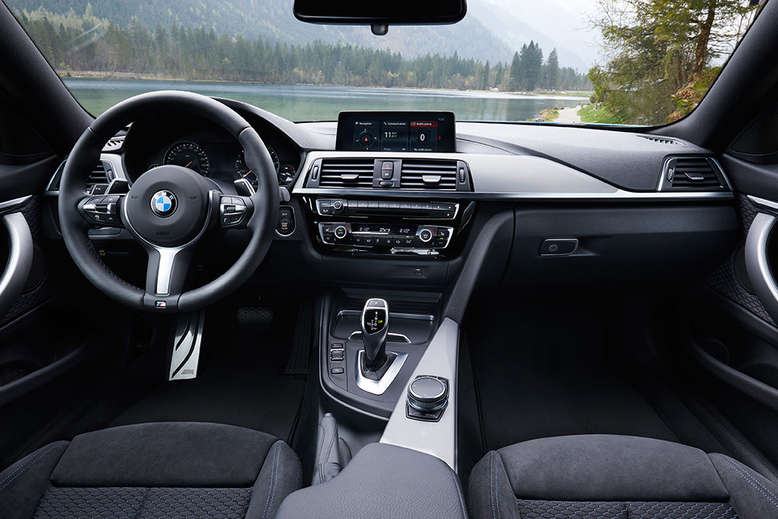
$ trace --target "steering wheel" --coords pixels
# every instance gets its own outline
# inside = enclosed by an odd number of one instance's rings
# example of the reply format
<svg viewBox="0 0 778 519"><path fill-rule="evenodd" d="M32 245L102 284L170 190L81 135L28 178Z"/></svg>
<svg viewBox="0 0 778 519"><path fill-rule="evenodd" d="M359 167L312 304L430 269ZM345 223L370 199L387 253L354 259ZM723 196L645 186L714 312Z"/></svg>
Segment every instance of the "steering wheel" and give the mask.
<svg viewBox="0 0 778 519"><path fill-rule="evenodd" d="M242 116L216 100L198 94L178 91L160 91L135 96L116 105L97 118L81 135L67 160L60 183L58 209L61 231L67 249L78 267L91 283L110 297L130 307L172 313L198 310L226 296L244 283L262 262L271 244L278 216L279 190L273 162L261 138ZM194 170L175 165L164 165L153 168L141 175L124 194L86 195L88 174L100 160L100 153L106 142L130 122L172 111L197 114L218 125L234 136L243 148L246 165L257 174L259 188L250 196L224 195ZM183 291L194 247L210 228L232 229L245 228L251 232L249 243L239 259L222 275L200 288ZM89 227L96 224L112 227L124 227L149 254L145 289L138 288L117 277L99 258L87 234Z"/></svg>

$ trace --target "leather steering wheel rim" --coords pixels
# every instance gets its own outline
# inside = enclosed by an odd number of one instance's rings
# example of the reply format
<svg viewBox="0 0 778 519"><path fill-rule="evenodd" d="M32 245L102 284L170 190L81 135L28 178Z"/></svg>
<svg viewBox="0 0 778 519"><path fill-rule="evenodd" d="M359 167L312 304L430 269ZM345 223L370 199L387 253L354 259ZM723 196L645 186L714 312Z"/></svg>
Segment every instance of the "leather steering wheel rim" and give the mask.
<svg viewBox="0 0 778 519"><path fill-rule="evenodd" d="M67 249L77 266L89 281L108 296L125 305L142 310L163 310L170 313L196 311L224 297L245 283L263 261L271 244L278 216L279 190L273 162L261 138L243 117L227 106L206 96L182 91L158 91L132 97L114 106L95 119L79 138L67 160L60 182L58 208L61 232ZM245 162L257 175L259 187L251 197L254 210L246 226L251 233L251 239L238 260L222 275L202 287L161 297L126 282L118 277L100 260L87 233L89 225L78 211L78 204L85 196L88 174L99 161L102 148L109 139L133 121L173 110L197 114L219 126L236 138L244 150Z"/></svg>

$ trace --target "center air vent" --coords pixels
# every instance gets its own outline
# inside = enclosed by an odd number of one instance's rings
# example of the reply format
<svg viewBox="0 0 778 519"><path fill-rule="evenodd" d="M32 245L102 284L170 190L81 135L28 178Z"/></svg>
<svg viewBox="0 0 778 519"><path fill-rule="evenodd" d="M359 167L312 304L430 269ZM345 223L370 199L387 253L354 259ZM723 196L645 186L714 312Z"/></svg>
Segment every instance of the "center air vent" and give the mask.
<svg viewBox="0 0 778 519"><path fill-rule="evenodd" d="M664 173L663 187L674 190L693 190L697 189L714 190L727 190L723 175L715 162L710 157L698 156L696 157L678 157L672 158L667 161Z"/></svg>
<svg viewBox="0 0 778 519"><path fill-rule="evenodd" d="M449 160L403 160L402 164L400 184L401 189L432 190L457 190L457 162Z"/></svg>
<svg viewBox="0 0 778 519"><path fill-rule="evenodd" d="M324 159L321 164L320 180L319 185L322 187L342 187L371 188L373 184L374 164L374 159L359 159L340 158L336 159Z"/></svg>

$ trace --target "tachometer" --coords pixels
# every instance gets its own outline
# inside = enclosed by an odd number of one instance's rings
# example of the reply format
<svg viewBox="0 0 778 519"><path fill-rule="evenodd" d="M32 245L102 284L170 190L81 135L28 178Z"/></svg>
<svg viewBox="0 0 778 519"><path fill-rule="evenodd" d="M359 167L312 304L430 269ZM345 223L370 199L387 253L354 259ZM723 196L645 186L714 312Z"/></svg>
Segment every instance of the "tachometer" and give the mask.
<svg viewBox="0 0 778 519"><path fill-rule="evenodd" d="M175 144L169 148L164 157L164 164L170 164L182 166L193 170L203 175L207 175L210 165L208 157L204 150L197 144L193 142L184 141Z"/></svg>
<svg viewBox="0 0 778 519"><path fill-rule="evenodd" d="M245 162L244 153L242 150L236 158L234 165L234 180L245 179L251 183L255 190L258 189L258 180L256 175L253 171L249 169Z"/></svg>
<svg viewBox="0 0 778 519"><path fill-rule="evenodd" d="M248 168L245 162L244 153L242 150L238 155L234 163L235 175L235 179L245 178L251 182L255 189L258 187L258 182L256 174ZM275 169L278 174L279 171L280 163L280 159L276 151L268 145L267 149L271 157Z"/></svg>

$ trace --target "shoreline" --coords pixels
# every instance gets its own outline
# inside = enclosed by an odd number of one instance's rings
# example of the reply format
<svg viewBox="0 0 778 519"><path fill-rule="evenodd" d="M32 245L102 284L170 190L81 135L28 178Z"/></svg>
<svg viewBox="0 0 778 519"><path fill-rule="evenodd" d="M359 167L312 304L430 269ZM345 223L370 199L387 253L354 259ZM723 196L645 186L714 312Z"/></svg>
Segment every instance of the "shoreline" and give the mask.
<svg viewBox="0 0 778 519"><path fill-rule="evenodd" d="M212 79L189 79L171 76L153 75L128 72L73 71L65 70L55 70L59 77L64 81L71 79L120 80L153 81L160 81L190 83L236 84L245 85L278 86L285 86L280 83L267 83L252 81ZM453 89L403 86L365 86L330 84L296 83L287 86L331 87L354 88L411 90L435 92L470 93L515 96L538 97L587 98L592 92L584 91L536 91L530 92L470 89Z"/></svg>

